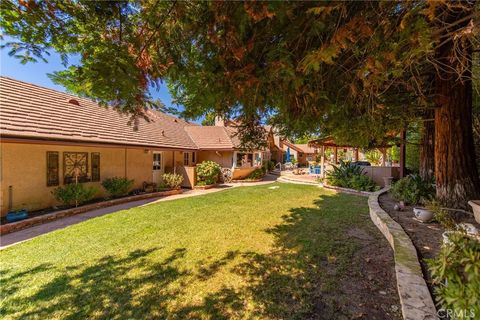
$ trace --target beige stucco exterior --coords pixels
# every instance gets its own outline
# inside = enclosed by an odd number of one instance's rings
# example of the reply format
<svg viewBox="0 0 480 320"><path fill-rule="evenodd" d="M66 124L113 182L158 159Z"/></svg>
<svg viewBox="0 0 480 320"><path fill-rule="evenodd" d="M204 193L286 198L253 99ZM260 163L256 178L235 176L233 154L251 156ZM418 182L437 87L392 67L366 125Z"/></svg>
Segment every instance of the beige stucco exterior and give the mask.
<svg viewBox="0 0 480 320"><path fill-rule="evenodd" d="M153 178L152 167L152 153L156 151L162 153L162 173L168 166L173 167L175 154L175 163L178 167L183 165L184 157L183 152L179 151L110 146L68 145L54 144L9 142L1 141L0 146L0 173L1 195L1 215L3 216L7 213L9 204L9 186L12 187L12 210L26 209L30 211L51 207L59 204L52 195L52 190L57 186L47 187L47 162L46 155L47 151L54 151L59 152L59 185L63 186L63 152L89 152L89 158L92 152L100 153L100 182L86 182L85 186L93 186L98 189L97 197L102 197L106 195L100 183L104 179L117 176L134 180L134 188L141 188L144 181L151 182ZM185 181L184 186L191 186L193 182ZM190 151L189 156L190 162L192 156ZM89 176L91 168L89 163Z"/></svg>
<svg viewBox="0 0 480 320"><path fill-rule="evenodd" d="M217 162L223 168L231 168L233 165L233 151L201 151L197 152L198 156L198 160L197 158L198 163L209 160Z"/></svg>

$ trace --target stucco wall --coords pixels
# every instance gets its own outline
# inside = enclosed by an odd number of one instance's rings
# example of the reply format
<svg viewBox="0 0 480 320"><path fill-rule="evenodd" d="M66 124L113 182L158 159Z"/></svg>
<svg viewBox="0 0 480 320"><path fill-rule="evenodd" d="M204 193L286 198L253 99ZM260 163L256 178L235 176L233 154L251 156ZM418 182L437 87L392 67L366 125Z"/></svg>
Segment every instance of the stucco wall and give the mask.
<svg viewBox="0 0 480 320"><path fill-rule="evenodd" d="M220 164L221 167L227 168L231 168L233 164L232 162L233 156L233 151L217 151L219 152L211 151L199 151L201 152L197 152L197 163L208 160L214 161Z"/></svg>
<svg viewBox="0 0 480 320"><path fill-rule="evenodd" d="M152 181L152 154L141 149L134 149L99 147L51 145L8 143L1 142L1 174L0 178L1 186L1 216L5 215L8 209L8 187L12 185L13 195L12 209L16 210L24 208L31 211L53 206L58 204L50 192L56 187L47 187L47 176L46 151L59 151L59 167L60 185L63 185L63 152L89 152L89 161L91 152L100 152L100 181L110 177L119 176L125 176L135 180L135 188L139 188L144 181ZM98 196L105 195L99 182L87 182L86 186L94 186L98 188ZM89 162L89 175L91 170Z"/></svg>

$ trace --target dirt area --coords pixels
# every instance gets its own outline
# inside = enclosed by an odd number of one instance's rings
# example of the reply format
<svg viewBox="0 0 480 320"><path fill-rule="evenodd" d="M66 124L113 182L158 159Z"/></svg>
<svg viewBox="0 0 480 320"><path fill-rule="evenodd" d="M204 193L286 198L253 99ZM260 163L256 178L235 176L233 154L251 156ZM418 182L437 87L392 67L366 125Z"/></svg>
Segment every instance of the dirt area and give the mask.
<svg viewBox="0 0 480 320"><path fill-rule="evenodd" d="M409 236L417 250L425 279L430 291L432 294L431 277L424 259L427 259L436 257L440 249L443 242L442 233L446 230L437 222L424 223L417 221L414 217L413 206L405 206L404 210L400 211L393 210L398 201L394 200L388 192L380 196L379 201L381 206L396 222L400 224L405 231ZM454 217L456 223L464 222L473 224L480 228L480 227L475 221L473 217L462 214L456 214Z"/></svg>
<svg viewBox="0 0 480 320"><path fill-rule="evenodd" d="M342 290L350 295L350 305L352 309L353 319L402 319L401 307L396 284L395 269L393 253L388 242L372 223L371 229L367 232L361 229L353 229L349 230L348 235L356 239L356 242L361 244L361 249L357 250L350 267L355 276L348 279L344 279L341 283Z"/></svg>

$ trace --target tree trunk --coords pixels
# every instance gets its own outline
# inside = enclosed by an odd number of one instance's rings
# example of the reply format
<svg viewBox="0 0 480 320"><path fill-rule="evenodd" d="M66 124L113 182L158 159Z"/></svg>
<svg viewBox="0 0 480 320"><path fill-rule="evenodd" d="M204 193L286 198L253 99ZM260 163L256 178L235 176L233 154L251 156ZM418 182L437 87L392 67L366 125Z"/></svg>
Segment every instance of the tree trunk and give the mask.
<svg viewBox="0 0 480 320"><path fill-rule="evenodd" d="M432 110L427 112L423 125L422 138L420 150L420 167L419 171L420 175L424 180L428 180L432 179L434 175L435 163L434 159L435 155L434 147L435 135L435 125L433 119L434 115L434 111Z"/></svg>
<svg viewBox="0 0 480 320"><path fill-rule="evenodd" d="M480 182L475 161L472 128L472 96L471 63L472 49L470 41L467 37L454 38L456 31L463 30L471 22L468 19L463 23L452 24L471 14L473 9L473 3L465 2L463 7L448 8L444 5L438 13L437 18L442 21L441 26L450 25L445 31L442 45L436 48L436 58L439 68L435 80L436 107L435 112L435 174L437 186L437 198L444 206L467 209L467 200L480 199ZM443 41L448 37L451 41ZM446 33L451 33L447 37Z"/></svg>

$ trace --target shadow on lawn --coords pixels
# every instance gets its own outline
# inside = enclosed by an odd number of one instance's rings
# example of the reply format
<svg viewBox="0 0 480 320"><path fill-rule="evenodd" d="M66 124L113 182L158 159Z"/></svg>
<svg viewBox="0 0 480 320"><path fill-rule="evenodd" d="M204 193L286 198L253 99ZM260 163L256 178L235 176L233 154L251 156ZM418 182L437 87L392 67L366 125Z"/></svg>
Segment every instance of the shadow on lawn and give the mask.
<svg viewBox="0 0 480 320"><path fill-rule="evenodd" d="M50 318L54 316L66 319L102 319L106 318L129 319L167 318L172 319L198 318L219 319L240 318L325 319L338 318L344 297L326 298L325 292L334 291L336 281L344 272L357 246L354 242L348 240L346 233L351 224L363 220L358 217L352 217L351 207L365 208L364 201L346 195L339 194L330 196L325 195L318 199L314 208L292 208L289 214L283 217L284 223L266 231L275 237L274 249L268 254L260 254L253 252L227 252L223 258L212 262L200 262L198 268L190 271L182 271L177 267L186 254L186 249L178 248L162 261L152 264L148 256L160 248L133 251L125 257L106 256L87 267L79 265L60 272L49 265L41 265L27 272L15 274L11 272L4 275L2 287L7 289L3 293L8 295L18 289L22 280L27 274L30 278L34 272L57 272L58 276L46 284L32 296L23 301L18 298L5 306L0 315L22 314L21 318ZM193 305L184 305L180 299L186 287L196 281L209 281L218 271L223 269L240 276L244 279L245 286L233 289L226 282L221 290L207 294L203 301ZM35 307L27 314L21 309L27 303ZM234 265L228 263L238 258L241 262Z"/></svg>

